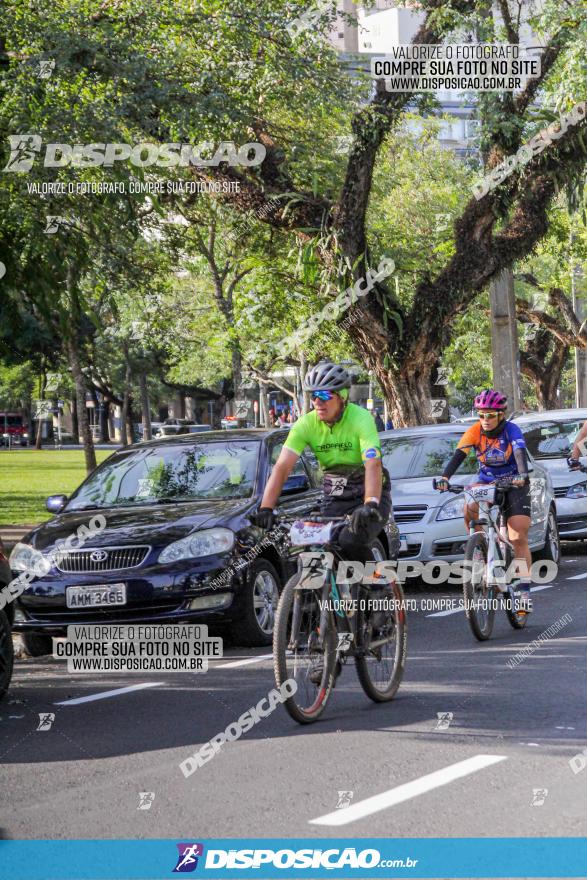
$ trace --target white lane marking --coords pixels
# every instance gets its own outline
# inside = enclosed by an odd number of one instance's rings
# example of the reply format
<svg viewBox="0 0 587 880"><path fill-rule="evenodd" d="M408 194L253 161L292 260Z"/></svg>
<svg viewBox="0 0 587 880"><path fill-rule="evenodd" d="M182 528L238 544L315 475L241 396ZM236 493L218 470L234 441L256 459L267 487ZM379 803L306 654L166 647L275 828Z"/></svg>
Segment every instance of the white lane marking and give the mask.
<svg viewBox="0 0 587 880"><path fill-rule="evenodd" d="M587 578L587 573L583 573L573 576L569 576L571 577L566 578L566 580L577 580Z"/></svg>
<svg viewBox="0 0 587 880"><path fill-rule="evenodd" d="M398 804L502 761L507 760L507 756L499 755L485 755L481 754L449 766L387 791L356 803L347 808L340 809L315 819L309 821L309 824L340 826L348 824L387 808Z"/></svg>
<svg viewBox="0 0 587 880"><path fill-rule="evenodd" d="M273 658L273 654L267 654L227 663L215 664L209 668L218 669L230 669L252 664L264 660Z"/></svg>
<svg viewBox="0 0 587 880"><path fill-rule="evenodd" d="M154 687L161 686L164 682L153 682L134 685L107 691L96 694L86 696L55 703L54 705L64 706L67 705L76 705L84 703L109 698L115 696L119 696L128 693Z"/></svg>
<svg viewBox="0 0 587 880"><path fill-rule="evenodd" d="M425 615L427 618L434 617L443 617L455 614L464 612L464 606L462 606L457 608L434 613ZM537 592L549 589L552 589L554 585L541 585L543 586L531 587L531 592Z"/></svg>

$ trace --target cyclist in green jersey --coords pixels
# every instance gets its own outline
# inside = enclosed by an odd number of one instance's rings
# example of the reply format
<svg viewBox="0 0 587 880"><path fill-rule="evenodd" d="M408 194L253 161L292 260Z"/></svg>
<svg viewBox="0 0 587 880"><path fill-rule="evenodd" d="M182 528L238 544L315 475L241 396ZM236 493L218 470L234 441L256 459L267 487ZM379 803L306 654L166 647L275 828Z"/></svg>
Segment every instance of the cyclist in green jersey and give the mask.
<svg viewBox="0 0 587 880"><path fill-rule="evenodd" d="M324 517L351 514L349 524L342 527L335 538L347 560L365 562L374 559L370 547L392 515L390 475L382 465L381 446L372 413L348 401L351 379L344 367L322 360L305 376L304 389L310 392L314 409L294 423L269 479L255 521L261 528L272 528L273 512L284 484L303 450L310 446L324 471L321 513ZM394 547L390 555L394 558L399 547L399 534L392 529Z"/></svg>

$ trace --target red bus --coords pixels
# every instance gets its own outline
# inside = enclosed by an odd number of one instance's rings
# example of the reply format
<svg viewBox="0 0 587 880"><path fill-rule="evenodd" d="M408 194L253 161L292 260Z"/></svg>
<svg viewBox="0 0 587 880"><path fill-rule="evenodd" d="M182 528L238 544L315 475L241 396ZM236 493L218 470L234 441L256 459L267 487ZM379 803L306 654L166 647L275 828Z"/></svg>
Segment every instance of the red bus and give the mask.
<svg viewBox="0 0 587 880"><path fill-rule="evenodd" d="M18 443L22 446L27 445L29 439L27 427L23 414L16 412L0 411L0 441L5 445Z"/></svg>

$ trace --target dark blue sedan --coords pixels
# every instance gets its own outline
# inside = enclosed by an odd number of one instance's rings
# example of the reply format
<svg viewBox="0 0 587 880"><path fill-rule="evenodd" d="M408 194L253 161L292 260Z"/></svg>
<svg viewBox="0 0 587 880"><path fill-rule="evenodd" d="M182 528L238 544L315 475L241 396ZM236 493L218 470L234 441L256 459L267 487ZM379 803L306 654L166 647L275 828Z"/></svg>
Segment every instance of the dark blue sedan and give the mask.
<svg viewBox="0 0 587 880"><path fill-rule="evenodd" d="M267 479L287 435L287 431L237 430L182 436L137 444L115 452L92 473L71 496L51 496L46 505L57 516L31 531L14 550L10 560L14 573L24 570L35 550L47 561L48 572L35 578L17 601L14 629L22 635L28 651L35 655L51 652L51 637L64 634L66 625L97 623L117 624L190 621L227 624L236 644L256 646L270 644L279 590L293 570L282 541L270 541L248 518L257 508ZM286 484L279 505L289 515L306 515L320 497L320 474L314 458L303 455ZM106 527L75 549L59 549L59 544L95 518L105 517Z"/></svg>

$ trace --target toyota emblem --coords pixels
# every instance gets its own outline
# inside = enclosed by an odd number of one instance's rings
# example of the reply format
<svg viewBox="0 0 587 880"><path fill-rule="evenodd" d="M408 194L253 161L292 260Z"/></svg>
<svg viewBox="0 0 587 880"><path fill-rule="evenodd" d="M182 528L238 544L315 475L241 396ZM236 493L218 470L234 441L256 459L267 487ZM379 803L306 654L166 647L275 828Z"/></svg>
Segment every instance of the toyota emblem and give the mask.
<svg viewBox="0 0 587 880"><path fill-rule="evenodd" d="M90 558L93 562L100 563L106 561L108 558L108 553L104 550L95 550L90 554Z"/></svg>

